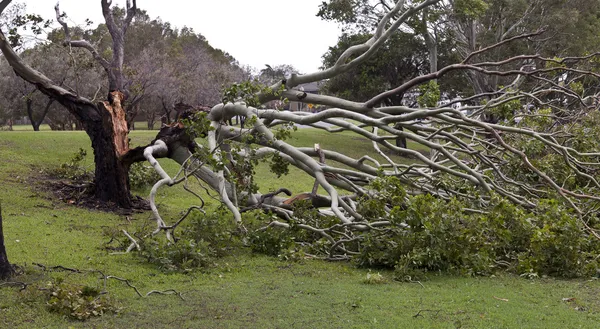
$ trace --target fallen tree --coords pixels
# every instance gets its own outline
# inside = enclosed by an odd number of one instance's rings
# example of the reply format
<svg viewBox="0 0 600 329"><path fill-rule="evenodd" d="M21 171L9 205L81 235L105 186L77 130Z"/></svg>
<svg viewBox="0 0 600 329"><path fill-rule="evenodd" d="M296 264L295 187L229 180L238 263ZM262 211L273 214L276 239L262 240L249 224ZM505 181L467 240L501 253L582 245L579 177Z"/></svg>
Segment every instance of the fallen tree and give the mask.
<svg viewBox="0 0 600 329"><path fill-rule="evenodd" d="M294 75L245 99L232 100L213 107L196 133L207 136L209 148L195 146L183 124L165 127L154 143L145 149L144 156L163 178L153 189L150 197L158 227L154 233L172 230L186 217L169 226L163 221L154 204L154 195L161 186L187 182L187 176L195 176L219 193L222 202L229 208L237 222L241 222L241 212L257 208L276 213L280 219L269 222L268 227L298 227L318 234L330 242L329 259L347 258L361 247L344 248L356 240L353 232L384 228L392 224L388 219L403 200L393 198L382 206L379 216L369 218L360 212L360 201L381 196L372 183L384 177L396 177L409 195L429 194L445 200L460 198L475 206L463 211L484 213L491 204L495 194L526 209L535 209L541 199L559 198L574 210L586 233L599 238L593 213L597 206L595 193L600 186L595 175L600 153L573 147L573 131L584 117L595 116L597 109L588 102L595 96L584 97L572 88L585 78L598 78L593 71L580 68L598 54L577 58L544 58L538 55L522 55L495 62L474 62L478 55L513 42L538 37L543 31L517 36L471 54L464 61L418 77L361 103L323 95L309 94L292 89L300 84L329 78L356 66L385 39L387 33L396 29L403 19L435 1L429 1L408 10L401 1L380 23L378 32L366 43L350 47L330 69L310 74ZM383 105L386 98L426 85L452 72L474 71L497 77L512 77L508 85L493 93L478 94L465 99L456 99L447 105L422 108ZM328 195L316 195L316 190L291 197L280 197L275 193L262 194L241 186L248 185L235 177L251 174L240 169L252 159L274 157L278 161L295 166L314 178L317 186L322 186ZM350 131L372 141L374 149L388 163L382 163L368 156L355 158L319 147L293 147L281 137L289 123L312 126L334 133ZM552 176L526 149L531 143L560 158L572 176L587 181L587 185L569 185ZM483 122L479 118L483 113L508 110L530 120L549 118L548 123L537 131L531 127ZM339 222L326 227L311 226L293 213L296 200L309 200L325 216L335 217ZM258 105L279 98L327 106L327 110L318 113L290 112L262 109ZM182 164L181 177L169 177L154 158L167 156ZM433 155L428 157L418 152L394 146L393 140L402 137L431 149ZM412 165L399 163L383 152L382 148L417 159ZM237 114L253 124L252 128L242 129L224 123ZM524 170L537 177L534 183L518 177L513 170ZM524 104L535 104L536 111L523 112ZM533 86L531 90L523 91L522 86ZM330 127L319 126L320 122L329 123ZM290 192L283 186L278 192Z"/></svg>
<svg viewBox="0 0 600 329"><path fill-rule="evenodd" d="M159 188L187 182L194 177L209 190L215 191L236 222L243 226L242 213L258 209L278 215L259 230L276 227L299 229L315 234L327 246L327 259L346 259L361 252L362 232L414 227L414 223L403 222L397 215L407 208L411 195L427 195L449 203L461 200L460 212L486 214L499 198L533 211L544 199L558 199L572 210L582 230L580 234L600 238L595 215L600 199L597 195L600 187L597 177L600 153L580 140L594 128L586 131L582 122L593 123L598 109L594 108L595 95L585 95L585 86L596 83L600 76L594 71L593 62L599 54L582 57L547 58L534 54L525 54L497 61L477 61L478 56L496 48L541 37L543 31L515 36L470 54L463 61L417 77L362 102L354 102L326 95L309 94L296 88L302 84L328 79L357 67L376 51L410 18L437 1L429 0L413 4L398 0L381 20L371 38L344 51L332 67L309 74L294 74L268 87L245 83L227 88L223 102L206 112L184 113L176 123L163 127L154 141L144 147L132 149L110 137L111 148L97 149L96 158L105 156L125 167L133 162L148 161L163 178L152 187L150 202L157 227L153 234L165 231L172 242L172 231L195 209L202 209L204 204L189 209L184 216L173 224L166 224L156 206L155 197ZM119 129L122 95L114 91L112 100L98 105L91 104L55 84L23 63L0 34L0 47L13 68L22 77L64 104L89 108L94 118L105 118L103 126L84 124L86 131L109 128L108 137ZM295 147L285 141L295 125L309 125L332 133L351 132L372 142L374 151L384 160L378 160L368 155L354 158L319 145L312 147ZM507 85L497 90L454 100L441 106L435 92L435 81L447 75L475 72L505 80ZM288 165L296 167L315 179L315 189L292 196L283 179L281 190L261 193L253 182L252 167L256 159L269 158L277 174L284 174ZM282 99L326 106L326 110L316 113L279 111L261 107L262 104ZM387 98L415 90L434 100L425 103L430 107L385 106ZM500 111L525 118L522 125L510 121L503 124L485 123L478 118L491 111ZM330 220L310 222L297 213L302 200L318 210L318 215ZM183 167L176 177L168 176L156 159L168 156ZM414 150L397 147L393 141L403 138L432 150L429 157ZM417 160L410 164L403 164L383 149ZM246 129L226 124L234 116L243 116ZM113 173L97 169L105 160L96 163L96 179L118 179L102 177ZM561 163L558 171L545 165L548 158ZM206 137L209 146L199 146L195 140L199 137ZM129 251L139 246L135 238L124 232L132 241ZM388 191L397 183L402 187L394 191ZM318 195L318 187L322 187L326 194ZM110 198L129 198L121 194Z"/></svg>

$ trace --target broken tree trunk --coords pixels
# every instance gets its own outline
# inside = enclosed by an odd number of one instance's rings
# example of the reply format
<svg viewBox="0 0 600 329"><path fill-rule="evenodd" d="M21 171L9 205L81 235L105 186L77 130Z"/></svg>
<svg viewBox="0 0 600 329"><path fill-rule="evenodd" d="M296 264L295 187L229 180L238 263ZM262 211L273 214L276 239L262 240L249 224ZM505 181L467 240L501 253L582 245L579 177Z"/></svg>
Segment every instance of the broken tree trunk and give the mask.
<svg viewBox="0 0 600 329"><path fill-rule="evenodd" d="M127 122L125 118L125 112L121 104L124 97L122 93L118 92L112 92L111 103L107 101L98 104L97 107L102 119L101 123L88 124L86 121L83 121L84 128L92 142L92 147L94 151L95 169L94 183L95 187L95 194L98 200L106 202L113 202L120 207L125 208L131 208L132 204L128 179L129 164L122 161L122 157L129 151L129 143Z"/></svg>

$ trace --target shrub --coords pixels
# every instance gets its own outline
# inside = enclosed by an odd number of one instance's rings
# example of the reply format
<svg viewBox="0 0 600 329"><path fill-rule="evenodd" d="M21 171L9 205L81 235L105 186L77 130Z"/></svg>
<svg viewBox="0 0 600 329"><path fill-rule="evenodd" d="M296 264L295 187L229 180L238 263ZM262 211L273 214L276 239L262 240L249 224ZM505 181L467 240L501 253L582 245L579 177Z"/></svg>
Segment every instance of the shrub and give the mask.
<svg viewBox="0 0 600 329"><path fill-rule="evenodd" d="M456 199L446 201L427 195L408 197L404 204L393 209L391 219L394 226L384 231L373 231L363 234L360 254L355 259L357 265L365 267L394 267L396 279L416 279L431 271L441 271L466 275L489 275L499 271L507 271L519 274L570 277L595 275L598 265L594 255L598 254L597 243L584 233L578 218L556 200L543 200L536 211L527 211L495 196L485 214L464 212L468 205Z"/></svg>
<svg viewBox="0 0 600 329"><path fill-rule="evenodd" d="M188 271L198 268L207 268L213 266L218 258L224 257L241 245L241 241L236 224L229 217L225 208L221 207L216 210L205 215L197 213L190 215L187 223L178 234L178 240L174 243L168 242L160 235L140 240L141 251L139 254L149 262L158 265L161 269L169 271Z"/></svg>
<svg viewBox="0 0 600 329"><path fill-rule="evenodd" d="M88 153L81 147L68 161L62 164L58 167L49 170L50 175L62 179L67 179L77 181L82 181L91 180L93 177L93 173L89 172L86 168L83 163Z"/></svg>
<svg viewBox="0 0 600 329"><path fill-rule="evenodd" d="M145 258L151 263L159 266L162 270L169 271L189 271L196 268L206 268L214 265L212 251L208 243L204 241L197 242L192 239L181 239L175 243L171 243L164 241L159 238L151 238L140 241L141 250L140 255Z"/></svg>
<svg viewBox="0 0 600 329"><path fill-rule="evenodd" d="M131 165L129 169L129 182L131 188L142 188L154 185L157 181L161 179L160 175L151 167L145 166L142 162L138 162Z"/></svg>

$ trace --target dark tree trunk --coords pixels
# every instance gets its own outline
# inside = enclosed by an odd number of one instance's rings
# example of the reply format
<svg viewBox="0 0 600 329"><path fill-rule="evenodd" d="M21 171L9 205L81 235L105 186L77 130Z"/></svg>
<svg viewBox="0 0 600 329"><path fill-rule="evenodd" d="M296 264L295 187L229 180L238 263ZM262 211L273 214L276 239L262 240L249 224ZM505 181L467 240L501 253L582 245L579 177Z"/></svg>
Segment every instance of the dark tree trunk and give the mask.
<svg viewBox="0 0 600 329"><path fill-rule="evenodd" d="M39 125L36 124L36 122L33 117L33 112L32 103L33 103L32 99L28 97L26 100L26 110L27 114L32 126L34 131L39 131Z"/></svg>
<svg viewBox="0 0 600 329"><path fill-rule="evenodd" d="M407 149L407 142L406 137L402 136L401 136L397 138L396 139L395 143L397 147ZM396 124L394 127L394 128L399 130L402 131L404 130L402 126L400 124Z"/></svg>
<svg viewBox="0 0 600 329"><path fill-rule="evenodd" d="M387 107L388 106L398 106L402 105L403 96L405 95L401 94L397 94L399 95L394 95L389 98L385 101ZM397 147L407 149L407 142L406 137L402 136L400 136L396 138L395 143ZM396 129L402 131L404 130L401 124L399 123L398 123L394 125L394 129Z"/></svg>
<svg viewBox="0 0 600 329"><path fill-rule="evenodd" d="M136 104L130 104L130 105L126 111L125 110L126 115L126 119L129 130L135 130L135 119L137 116L139 112L139 106Z"/></svg>
<svg viewBox="0 0 600 329"><path fill-rule="evenodd" d="M153 112L152 115L151 113L147 119L147 126L148 130L152 130L154 129L154 125L156 120L156 116Z"/></svg>
<svg viewBox="0 0 600 329"><path fill-rule="evenodd" d="M120 207L125 208L132 208L132 203L129 186L128 177L129 165L121 161L121 157L129 151L128 126L121 103L124 95L119 92L113 92L112 103L104 102L98 104L98 111L102 117L102 122L83 122L85 129L91 140L94 153L94 158L96 167L94 180L95 186L95 196L101 201L114 203Z"/></svg>
<svg viewBox="0 0 600 329"><path fill-rule="evenodd" d="M164 112L165 113L161 119L162 123L165 124L171 124L171 116L172 108L166 104L165 100L161 98L161 102Z"/></svg>
<svg viewBox="0 0 600 329"><path fill-rule="evenodd" d="M112 92L111 103L107 101L96 104L74 101L68 97L61 97L56 100L65 106L69 111L77 116L90 139L94 153L95 171L94 180L95 196L99 201L112 203L122 208L132 208L132 202L128 179L129 163L123 162L122 158L129 150L128 126L125 116L125 111L121 105L124 95L119 92Z"/></svg>
<svg viewBox="0 0 600 329"><path fill-rule="evenodd" d="M14 269L10 263L8 259L4 243L3 226L2 211L0 205L0 280L4 280L10 278L14 273Z"/></svg>
<svg viewBox="0 0 600 329"><path fill-rule="evenodd" d="M54 100L50 98L46 104L46 105L42 114L39 119L40 120L35 120L33 113L33 101L29 96L26 100L26 111L29 119L34 130L34 131L38 131L40 130L40 126L43 122Z"/></svg>

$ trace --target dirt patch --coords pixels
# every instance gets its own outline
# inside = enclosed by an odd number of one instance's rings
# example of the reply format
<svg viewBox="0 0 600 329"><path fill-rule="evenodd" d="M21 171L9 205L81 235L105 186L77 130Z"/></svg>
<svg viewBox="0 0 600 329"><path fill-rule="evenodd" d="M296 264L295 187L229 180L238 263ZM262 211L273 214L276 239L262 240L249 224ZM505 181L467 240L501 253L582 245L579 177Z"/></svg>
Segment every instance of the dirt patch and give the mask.
<svg viewBox="0 0 600 329"><path fill-rule="evenodd" d="M90 181L72 181L49 176L45 171L34 177L30 178L31 186L36 190L50 195L49 199L54 202L58 202L90 210L96 210L114 213L121 215L129 215L135 212L139 213L145 211L150 210L150 206L148 201L138 196L132 196L133 209L124 209L111 202L103 202L96 199L94 194L95 190L94 184Z"/></svg>

